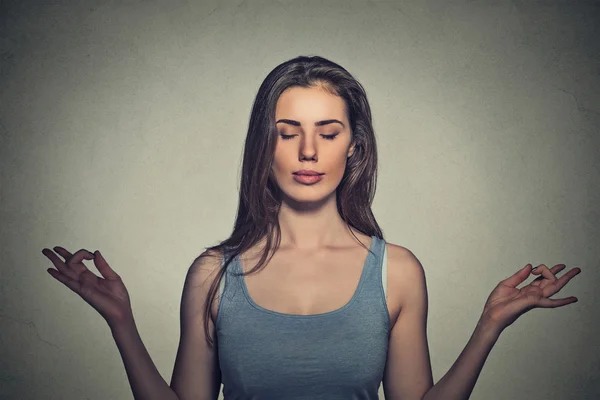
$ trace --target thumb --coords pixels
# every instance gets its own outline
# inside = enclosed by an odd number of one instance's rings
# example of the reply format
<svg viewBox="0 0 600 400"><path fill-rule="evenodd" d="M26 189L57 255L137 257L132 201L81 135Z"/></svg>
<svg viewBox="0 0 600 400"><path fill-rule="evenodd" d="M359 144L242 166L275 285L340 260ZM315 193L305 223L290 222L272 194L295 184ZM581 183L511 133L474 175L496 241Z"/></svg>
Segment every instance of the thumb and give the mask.
<svg viewBox="0 0 600 400"><path fill-rule="evenodd" d="M527 265L508 278L502 281L503 284L515 287L517 286L527 279L527 278L530 274L529 267L532 265L528 264Z"/></svg>
<svg viewBox="0 0 600 400"><path fill-rule="evenodd" d="M105 279L112 280L116 280L121 278L116 272L115 273L106 261L102 254L97 249L94 253L94 263L96 267L101 274Z"/></svg>

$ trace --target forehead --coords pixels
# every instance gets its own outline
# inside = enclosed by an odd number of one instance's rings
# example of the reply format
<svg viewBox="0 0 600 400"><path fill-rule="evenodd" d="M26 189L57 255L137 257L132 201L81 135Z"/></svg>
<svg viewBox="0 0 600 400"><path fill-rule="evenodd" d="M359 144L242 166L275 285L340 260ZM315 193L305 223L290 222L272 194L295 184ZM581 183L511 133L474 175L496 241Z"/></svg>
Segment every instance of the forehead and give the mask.
<svg viewBox="0 0 600 400"><path fill-rule="evenodd" d="M322 120L332 118L341 119L345 119L345 103L342 97L334 95L318 87L309 88L297 87L292 87L285 90L280 96L277 102L276 109L276 119L283 118L295 119L301 122L305 121Z"/></svg>

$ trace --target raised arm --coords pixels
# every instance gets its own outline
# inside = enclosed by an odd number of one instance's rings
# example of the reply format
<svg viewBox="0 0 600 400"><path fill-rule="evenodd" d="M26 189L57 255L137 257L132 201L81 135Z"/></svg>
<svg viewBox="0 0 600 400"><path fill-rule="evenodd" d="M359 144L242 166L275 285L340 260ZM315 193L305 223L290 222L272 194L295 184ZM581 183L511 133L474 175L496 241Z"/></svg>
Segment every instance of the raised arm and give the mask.
<svg viewBox="0 0 600 400"><path fill-rule="evenodd" d="M425 275L422 265L412 252L400 246L388 245L388 277L389 293L400 293L402 306L400 314L391 334L388 353L388 358L384 380L384 391L386 399L417 400L443 400L468 399L470 395L489 352L497 339L497 333L483 324L477 326L469 342L449 371L434 386L432 376L426 331L428 300Z"/></svg>
<svg viewBox="0 0 600 400"><path fill-rule="evenodd" d="M55 246L56 254L49 249L43 249L43 254L47 256L57 269L48 268L48 273L76 293L104 317L110 327L123 361L130 384L133 395L136 400L177 400L177 395L167 384L156 368L141 339L135 324L128 292L121 278L110 266L99 251L92 253L85 249L81 249L73 254L62 247ZM102 277L98 277L86 267L82 260L92 260ZM64 261L59 258L57 254L63 257Z"/></svg>
<svg viewBox="0 0 600 400"><path fill-rule="evenodd" d="M421 400L426 392L433 386L429 352L426 333L428 302L425 276L422 266L415 256L406 248L387 243L388 255L388 293L392 296L399 296L397 301L401 303L401 310L390 335L387 361L383 381L384 392L386 400Z"/></svg>
<svg viewBox="0 0 600 400"><path fill-rule="evenodd" d="M221 257L215 254L209 254L205 252L197 258L188 270L183 290L180 312L180 340L170 386L177 394L180 400L213 400L218 398L221 381L221 377L217 354L217 343L212 349L207 345L203 326L204 322L203 313L210 286L215 278L221 263ZM209 332L214 339L215 328L212 319L209 319ZM213 310L219 305L216 300L213 304Z"/></svg>
<svg viewBox="0 0 600 400"><path fill-rule="evenodd" d="M532 273L530 263L506 279L502 280L490 294L480 318L469 341L451 368L437 383L433 386L426 336L427 294L424 274L421 265L411 252L399 246L392 245L389 252L388 267L388 282L391 292L401 290L401 312L391 333L386 370L384 380L384 390L386 399L419 400L465 400L469 398L486 360L502 331L516 320L522 314L534 308L553 308L566 306L578 300L573 296L561 299L548 299L562 289L574 276L582 271L578 268L572 269L558 279L555 275L566 267L560 263L550 269L542 264ZM530 274L541 275L529 284L521 288L516 287L525 281Z"/></svg>

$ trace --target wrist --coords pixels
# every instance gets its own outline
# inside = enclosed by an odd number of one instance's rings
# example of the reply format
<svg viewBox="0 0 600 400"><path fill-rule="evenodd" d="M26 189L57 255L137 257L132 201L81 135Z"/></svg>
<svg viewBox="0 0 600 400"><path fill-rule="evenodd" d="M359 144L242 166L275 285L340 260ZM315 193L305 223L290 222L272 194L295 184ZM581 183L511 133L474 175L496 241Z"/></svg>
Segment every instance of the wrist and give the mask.
<svg viewBox="0 0 600 400"><path fill-rule="evenodd" d="M476 334L483 337L494 341L498 339L500 335L503 330L499 325L492 320L483 315L478 322L475 330Z"/></svg>
<svg viewBox="0 0 600 400"><path fill-rule="evenodd" d="M107 320L110 329L113 334L113 336L125 332L135 331L137 329L135 323L133 316L130 317L111 320Z"/></svg>

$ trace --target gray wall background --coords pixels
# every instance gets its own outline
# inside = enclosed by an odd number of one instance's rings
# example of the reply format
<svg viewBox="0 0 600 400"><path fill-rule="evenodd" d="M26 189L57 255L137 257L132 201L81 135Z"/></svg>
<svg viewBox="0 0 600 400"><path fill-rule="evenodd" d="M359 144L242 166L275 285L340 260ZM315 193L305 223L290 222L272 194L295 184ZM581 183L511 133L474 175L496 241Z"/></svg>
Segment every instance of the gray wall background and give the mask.
<svg viewBox="0 0 600 400"><path fill-rule="evenodd" d="M128 287L141 336L163 378L169 383L179 338L179 303L186 270L198 253L230 235L236 209L241 157L252 101L264 76L279 63L298 55L321 55L343 65L365 86L372 107L380 157L378 188L373 208L387 241L410 248L421 261L427 274L429 298L428 336L435 382L449 370L469 339L486 299L497 283L528 263L580 267L583 272L554 297L578 296L580 302L558 309L533 309L504 331L486 362L471 399L590 399L600 397L599 302L600 184L600 99L599 4L591 1L203 1L59 1L4 1L2 5L0 127L1 213L0 397L7 399L127 399L132 397L120 356L104 320L90 306L44 271L52 265L41 253L43 247L100 249Z"/></svg>

